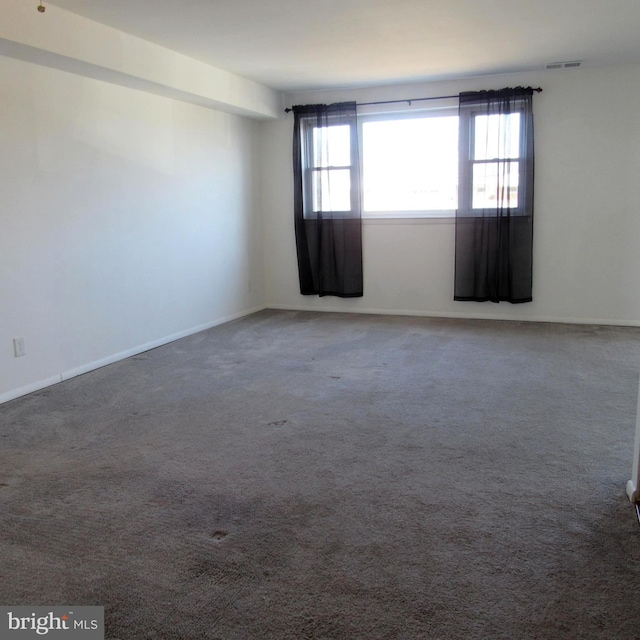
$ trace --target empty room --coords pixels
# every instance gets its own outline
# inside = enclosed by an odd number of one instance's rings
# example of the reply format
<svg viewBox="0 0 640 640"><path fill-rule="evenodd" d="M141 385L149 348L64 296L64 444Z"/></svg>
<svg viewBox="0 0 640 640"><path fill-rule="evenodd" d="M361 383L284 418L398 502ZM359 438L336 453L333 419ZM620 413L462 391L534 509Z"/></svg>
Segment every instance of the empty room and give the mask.
<svg viewBox="0 0 640 640"><path fill-rule="evenodd" d="M0 638L72 636L89 640L301 640L630 639L640 637L640 437L636 436L640 354L640 4L631 0L534 1L296 0L0 0Z"/></svg>

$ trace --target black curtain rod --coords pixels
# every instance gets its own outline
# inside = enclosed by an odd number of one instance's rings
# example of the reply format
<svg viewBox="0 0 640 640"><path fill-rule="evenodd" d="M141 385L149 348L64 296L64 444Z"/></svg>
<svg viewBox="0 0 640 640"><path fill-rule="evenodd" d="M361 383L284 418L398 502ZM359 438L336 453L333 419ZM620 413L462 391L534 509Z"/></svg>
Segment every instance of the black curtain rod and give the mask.
<svg viewBox="0 0 640 640"><path fill-rule="evenodd" d="M408 103L410 106L412 102L423 101L459 98L459 93L454 95L440 96L420 98L390 100L386 101L380 101L360 103L356 103L356 106L364 106L388 104L403 103ZM542 92L542 87L537 87L532 90L538 93ZM293 108L285 108L286 113L292 112Z"/></svg>

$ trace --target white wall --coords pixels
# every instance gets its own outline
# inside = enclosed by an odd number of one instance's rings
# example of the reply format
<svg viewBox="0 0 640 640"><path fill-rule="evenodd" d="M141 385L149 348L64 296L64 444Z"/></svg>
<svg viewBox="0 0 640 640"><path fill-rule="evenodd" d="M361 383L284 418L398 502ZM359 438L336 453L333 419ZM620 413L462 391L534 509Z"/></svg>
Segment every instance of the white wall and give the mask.
<svg viewBox="0 0 640 640"><path fill-rule="evenodd" d="M292 213L291 115L272 122L259 122L0 56L0 402L114 360L264 306L294 308L563 321L640 324L640 217L636 203L640 194L640 120L634 111L640 97L640 66L518 74L461 81L290 96L289 104L352 99L367 100L416 97L519 84L542 85L545 92L534 97L537 155L534 260L534 303L522 305L453 302L453 224L449 221L366 222L364 229L365 297L351 300L300 296L298 287ZM27 356L14 358L12 338L24 335Z"/></svg>
<svg viewBox="0 0 640 640"><path fill-rule="evenodd" d="M522 85L543 86L544 92L534 95L536 174L534 239L534 302L520 305L461 302L453 302L454 225L449 221L365 222L363 230L364 254L364 298L347 300L299 295L294 238L291 158L292 114L262 125L262 204L264 214L267 306L279 308L353 311L576 322L640 324L640 119L636 113L640 97L640 65L605 68L532 72L427 84L303 94L288 96L288 105L349 100L366 101L448 95L461 91Z"/></svg>
<svg viewBox="0 0 640 640"><path fill-rule="evenodd" d="M0 402L99 365L263 306L261 222L256 212L258 122L0 56ZM23 335L28 355L15 359L12 339Z"/></svg>

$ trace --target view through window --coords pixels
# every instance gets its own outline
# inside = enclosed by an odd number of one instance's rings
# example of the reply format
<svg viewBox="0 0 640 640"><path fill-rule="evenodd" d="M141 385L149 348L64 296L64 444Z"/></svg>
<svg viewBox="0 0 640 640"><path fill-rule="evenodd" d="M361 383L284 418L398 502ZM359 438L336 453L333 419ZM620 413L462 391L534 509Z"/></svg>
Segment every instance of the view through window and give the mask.
<svg viewBox="0 0 640 640"><path fill-rule="evenodd" d="M454 217L458 204L459 157L458 152L459 118L455 109L439 109L422 113L365 115L359 118L361 154L363 216L369 218L439 218ZM470 120L470 163L471 179L470 192L472 209L493 209L498 205L509 208L517 208L520 176L520 112L503 115L477 115ZM351 209L352 157L350 125L314 128L312 140L314 156L310 186L314 211L345 212Z"/></svg>
<svg viewBox="0 0 640 640"><path fill-rule="evenodd" d="M351 207L351 149L350 145L351 131L350 125L336 125L327 127L317 127L313 129L313 140L314 160L312 172L312 207L315 212L321 211L330 212L349 211Z"/></svg>
<svg viewBox="0 0 640 640"><path fill-rule="evenodd" d="M363 214L369 217L447 217L454 215L457 205L458 165L458 117L449 113L445 115L416 116L399 118L383 117L361 118Z"/></svg>
<svg viewBox="0 0 640 640"><path fill-rule="evenodd" d="M520 164L520 112L501 115L478 115L473 118L472 189L472 209L495 208L499 206L506 208L518 208L518 199Z"/></svg>

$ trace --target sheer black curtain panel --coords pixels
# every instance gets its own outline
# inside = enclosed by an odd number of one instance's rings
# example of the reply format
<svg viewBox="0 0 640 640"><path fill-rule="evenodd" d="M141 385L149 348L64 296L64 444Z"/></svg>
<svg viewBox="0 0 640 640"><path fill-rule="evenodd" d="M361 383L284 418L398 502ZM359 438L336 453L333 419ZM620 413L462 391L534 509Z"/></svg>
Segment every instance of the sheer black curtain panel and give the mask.
<svg viewBox="0 0 640 640"><path fill-rule="evenodd" d="M361 203L358 135L356 102L325 105L294 106L293 164L294 184L294 218L299 277L301 295L360 297L363 293Z"/></svg>
<svg viewBox="0 0 640 640"><path fill-rule="evenodd" d="M533 192L534 182L534 153L532 99L534 89L518 87L499 90L461 93L459 98L459 196L455 233L455 272L454 299L462 301L482 301L522 303L532 301Z"/></svg>

